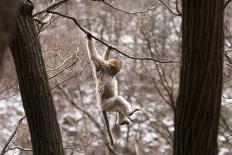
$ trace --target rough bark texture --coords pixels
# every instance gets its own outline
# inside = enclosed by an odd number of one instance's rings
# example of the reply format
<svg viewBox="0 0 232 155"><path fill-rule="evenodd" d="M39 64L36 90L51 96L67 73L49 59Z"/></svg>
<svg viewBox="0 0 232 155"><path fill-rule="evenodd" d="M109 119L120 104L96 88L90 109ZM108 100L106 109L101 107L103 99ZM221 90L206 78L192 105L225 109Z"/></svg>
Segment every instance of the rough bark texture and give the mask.
<svg viewBox="0 0 232 155"><path fill-rule="evenodd" d="M224 49L223 14L223 10L224 0L182 0L183 8L182 35L183 42L182 47L182 61L179 92L175 116L174 148L174 155L217 155L218 151L217 140L222 88L223 53Z"/></svg>
<svg viewBox="0 0 232 155"><path fill-rule="evenodd" d="M24 2L21 6L20 10L20 14L17 19L17 23L15 36L11 43L11 48L14 59L17 72L20 89L24 107L27 118L31 136L33 151L33 155L62 155L64 154L62 146L62 142L61 137L59 126L57 121L56 114L51 94L42 54L40 43L38 37L32 18L32 14L33 5L28 1L24 0Z"/></svg>

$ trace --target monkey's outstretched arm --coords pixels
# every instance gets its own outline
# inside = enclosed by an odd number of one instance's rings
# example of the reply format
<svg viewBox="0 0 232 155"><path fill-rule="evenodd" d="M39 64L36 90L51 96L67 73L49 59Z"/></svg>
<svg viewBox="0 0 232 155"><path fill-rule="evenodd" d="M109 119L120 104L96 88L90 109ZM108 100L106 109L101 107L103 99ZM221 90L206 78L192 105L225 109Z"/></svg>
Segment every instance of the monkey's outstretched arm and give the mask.
<svg viewBox="0 0 232 155"><path fill-rule="evenodd" d="M110 59L110 54L111 48L107 47L105 51L103 57L105 61L106 59L106 61Z"/></svg>
<svg viewBox="0 0 232 155"><path fill-rule="evenodd" d="M101 61L98 55L95 47L91 37L89 36L87 36L87 49L90 60L94 63L95 66L99 66L101 62Z"/></svg>

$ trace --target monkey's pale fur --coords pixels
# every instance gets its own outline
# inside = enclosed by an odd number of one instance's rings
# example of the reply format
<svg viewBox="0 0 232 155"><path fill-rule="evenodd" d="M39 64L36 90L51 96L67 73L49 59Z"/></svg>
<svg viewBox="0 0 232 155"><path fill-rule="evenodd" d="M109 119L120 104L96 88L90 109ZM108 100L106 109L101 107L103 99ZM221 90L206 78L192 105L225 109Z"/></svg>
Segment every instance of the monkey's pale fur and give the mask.
<svg viewBox="0 0 232 155"><path fill-rule="evenodd" d="M92 41L91 36L87 36L88 40L87 41L87 47L89 57L92 63L94 75L96 82L96 94L98 103L103 113L104 118L108 133L110 138L111 144L112 147L113 143L113 138L110 130L109 123L106 112L117 112L118 116L118 124L122 125L125 124L130 124L131 122L128 116L132 115L134 112L142 110L141 109L141 108L137 106L131 106L129 102L126 101L123 97L118 95L118 90L117 81L115 77L120 70L121 70L123 66L122 62L116 59L110 59L110 50L111 49L107 48L104 53L103 58L99 57L97 52Z"/></svg>
<svg viewBox="0 0 232 155"><path fill-rule="evenodd" d="M128 116L132 115L135 111L141 110L140 107L136 106L131 106L129 102L126 101L123 97L118 95L118 91L117 80L115 79L115 75L121 70L123 66L122 62L116 59L109 59L110 52L110 48L107 48L102 59L98 55L91 38L89 38L87 42L88 52L90 60L92 61L94 74L96 81L96 94L98 102L99 105L102 111L115 112L117 112L119 117L118 119L118 123L121 124L129 124L131 123L129 119L128 120Z"/></svg>

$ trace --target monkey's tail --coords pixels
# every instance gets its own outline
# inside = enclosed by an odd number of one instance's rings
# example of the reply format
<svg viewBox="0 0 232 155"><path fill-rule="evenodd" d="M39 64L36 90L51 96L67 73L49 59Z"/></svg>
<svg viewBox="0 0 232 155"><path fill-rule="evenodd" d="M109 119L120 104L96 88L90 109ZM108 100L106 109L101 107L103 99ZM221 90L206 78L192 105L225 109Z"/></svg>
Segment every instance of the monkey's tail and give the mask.
<svg viewBox="0 0 232 155"><path fill-rule="evenodd" d="M114 146L114 142L112 134L110 130L109 119L108 121L107 112L106 111L102 111L104 120L105 122L106 127L110 141L110 144L112 148Z"/></svg>

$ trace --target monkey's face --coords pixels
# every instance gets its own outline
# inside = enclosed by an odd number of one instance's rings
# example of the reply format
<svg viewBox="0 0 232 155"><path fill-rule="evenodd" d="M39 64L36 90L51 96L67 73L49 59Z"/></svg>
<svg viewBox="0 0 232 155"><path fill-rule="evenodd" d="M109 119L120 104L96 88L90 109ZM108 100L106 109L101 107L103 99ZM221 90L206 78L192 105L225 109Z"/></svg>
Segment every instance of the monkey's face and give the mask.
<svg viewBox="0 0 232 155"><path fill-rule="evenodd" d="M114 70L116 74L123 68L123 65L121 61L116 59L110 59L109 62L109 64L112 70Z"/></svg>

